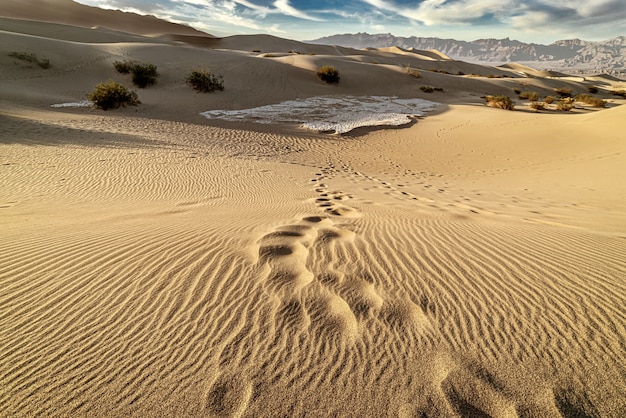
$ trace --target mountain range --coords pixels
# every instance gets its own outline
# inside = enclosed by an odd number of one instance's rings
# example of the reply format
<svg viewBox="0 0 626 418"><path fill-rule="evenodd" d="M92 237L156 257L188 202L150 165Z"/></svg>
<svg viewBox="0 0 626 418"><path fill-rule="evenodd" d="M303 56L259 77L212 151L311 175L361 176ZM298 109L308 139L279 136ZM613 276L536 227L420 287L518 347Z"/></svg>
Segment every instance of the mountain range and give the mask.
<svg viewBox="0 0 626 418"><path fill-rule="evenodd" d="M497 65L508 62L519 62L537 69L563 71L572 74L596 74L603 73L619 76L626 76L626 36L620 36L600 42L585 41L580 39L560 40L548 45L521 42L507 38L503 39L480 39L472 41L465 41L432 37L403 37L386 34L355 33L357 34L339 34L312 40L308 43L336 45L355 48L380 48L396 46L405 49L428 50L436 50L453 59L475 62L483 62Z"/></svg>

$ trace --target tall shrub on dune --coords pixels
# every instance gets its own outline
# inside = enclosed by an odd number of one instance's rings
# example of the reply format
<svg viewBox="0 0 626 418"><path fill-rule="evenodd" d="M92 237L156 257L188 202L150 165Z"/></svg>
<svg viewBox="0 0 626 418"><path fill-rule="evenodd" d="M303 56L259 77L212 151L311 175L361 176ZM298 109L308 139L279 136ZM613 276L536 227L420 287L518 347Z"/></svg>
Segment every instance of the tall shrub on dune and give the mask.
<svg viewBox="0 0 626 418"><path fill-rule="evenodd" d="M338 70L334 67L330 66L323 66L318 68L317 73L318 77L323 81L329 84L338 84L340 79L340 75Z"/></svg>
<svg viewBox="0 0 626 418"><path fill-rule="evenodd" d="M111 80L95 85L94 91L86 96L93 102L95 107L105 110L114 109L128 105L136 106L141 103L138 98L136 92L128 90L125 86Z"/></svg>

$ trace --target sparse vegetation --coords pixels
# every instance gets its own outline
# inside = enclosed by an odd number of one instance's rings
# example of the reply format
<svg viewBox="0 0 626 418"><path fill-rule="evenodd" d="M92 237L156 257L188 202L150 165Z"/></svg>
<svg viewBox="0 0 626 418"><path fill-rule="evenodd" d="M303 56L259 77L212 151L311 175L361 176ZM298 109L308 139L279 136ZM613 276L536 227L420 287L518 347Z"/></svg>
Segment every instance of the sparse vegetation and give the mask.
<svg viewBox="0 0 626 418"><path fill-rule="evenodd" d="M424 85L420 87L420 91L421 90L426 93L432 93L434 91L434 87L428 85Z"/></svg>
<svg viewBox="0 0 626 418"><path fill-rule="evenodd" d="M602 108L606 107L606 101L588 94L580 94L575 97L575 101L580 102L587 104L588 104L594 107L598 107Z"/></svg>
<svg viewBox="0 0 626 418"><path fill-rule="evenodd" d="M487 106L506 110L514 110L514 104L510 97L503 95L497 95L493 96L486 96L485 99L487 103Z"/></svg>
<svg viewBox="0 0 626 418"><path fill-rule="evenodd" d="M561 111L571 111L573 108L574 107L572 101L567 99L561 99L557 104L557 109Z"/></svg>
<svg viewBox="0 0 626 418"><path fill-rule="evenodd" d="M38 65L41 69L47 69L51 67L50 60L46 58L39 59L34 53L18 52L10 52L8 55L13 58Z"/></svg>
<svg viewBox="0 0 626 418"><path fill-rule="evenodd" d="M572 95L572 89L567 87L564 87L560 88L556 88L555 91L559 97L563 97L564 98L573 96Z"/></svg>
<svg viewBox="0 0 626 418"><path fill-rule="evenodd" d="M153 64L144 64L131 61L115 61L113 64L116 70L120 73L125 74L132 73L132 78L133 84L140 88L144 88L155 84L158 76L157 70L157 66Z"/></svg>
<svg viewBox="0 0 626 418"><path fill-rule="evenodd" d="M125 74L126 74L130 73L135 63L130 61L115 61L113 64L118 73Z"/></svg>
<svg viewBox="0 0 626 418"><path fill-rule="evenodd" d="M421 74L420 73L417 69L411 68L409 65L405 66L405 71L406 69L407 74L415 78L421 78Z"/></svg>
<svg viewBox="0 0 626 418"><path fill-rule="evenodd" d="M323 66L318 68L317 73L318 77L323 81L329 84L338 84L340 80L340 76L339 72L335 67L329 66Z"/></svg>
<svg viewBox="0 0 626 418"><path fill-rule="evenodd" d="M555 97L553 96L546 96L544 100L544 103L548 104L552 104L555 100Z"/></svg>
<svg viewBox="0 0 626 418"><path fill-rule="evenodd" d="M254 53L261 53L261 50L259 49L255 49L251 51Z"/></svg>
<svg viewBox="0 0 626 418"><path fill-rule="evenodd" d="M133 106L140 104L137 94L133 91L128 90L125 86L116 82L109 80L109 81L98 84L91 93L87 95L88 99L92 101L96 107L105 110L114 109L128 105Z"/></svg>
<svg viewBox="0 0 626 418"><path fill-rule="evenodd" d="M517 87L513 89L514 93L518 95L521 94L522 90L518 87Z"/></svg>
<svg viewBox="0 0 626 418"><path fill-rule="evenodd" d="M267 53L263 55L263 57L268 58L274 58L278 57L278 55L270 53Z"/></svg>
<svg viewBox="0 0 626 418"><path fill-rule="evenodd" d="M521 99L525 99L531 101L538 101L540 96L539 95L537 92L531 91L521 91L523 92L519 93L519 98Z"/></svg>
<svg viewBox="0 0 626 418"><path fill-rule="evenodd" d="M531 108L538 111L546 109L545 108L545 103L536 101L533 101L531 104Z"/></svg>
<svg viewBox="0 0 626 418"><path fill-rule="evenodd" d="M205 93L213 92L217 90L223 91L224 89L223 76L214 74L207 69L193 69L186 79L186 83L198 92Z"/></svg>

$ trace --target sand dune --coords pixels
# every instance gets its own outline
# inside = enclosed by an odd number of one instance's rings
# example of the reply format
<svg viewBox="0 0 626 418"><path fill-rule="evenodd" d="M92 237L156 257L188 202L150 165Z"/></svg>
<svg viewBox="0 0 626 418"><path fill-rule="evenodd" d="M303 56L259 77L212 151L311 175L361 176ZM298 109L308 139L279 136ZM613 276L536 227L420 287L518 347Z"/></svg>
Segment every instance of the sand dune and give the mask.
<svg viewBox="0 0 626 418"><path fill-rule="evenodd" d="M581 91L602 80L577 81L523 76L512 69L496 69L398 51L362 51L301 44L267 37L235 37L210 41L222 45L209 50L178 36L140 37L93 28L88 42L68 38L58 25L12 20L11 30L0 31L0 327L0 408L2 416L175 416L254 417L264 416L533 417L622 417L626 415L626 282L626 185L621 179L626 163L623 102L604 92L610 108L536 113L521 103L515 113L486 108L480 95L511 92L517 85L547 93L562 85ZM426 99L440 103L436 111L401 129L356 130L346 136L314 134L293 124L237 123L204 118L200 113L211 110L241 110L307 97L378 96ZM138 91L142 105L105 112L89 108L51 108L51 104L82 100L96 83L111 78L130 85L129 77L115 73L111 62L124 58L157 64L160 75L157 85ZM183 83L186 71L203 64L224 75L226 90L208 95L197 94ZM11 51L26 51L51 59L51 69L29 66L8 56ZM329 86L316 79L315 68L330 62L343 74L338 86ZM444 92L424 93L420 85L442 86ZM405 65L420 71L420 79L407 75ZM429 71L433 64L449 73ZM501 73L511 78L486 78Z"/></svg>

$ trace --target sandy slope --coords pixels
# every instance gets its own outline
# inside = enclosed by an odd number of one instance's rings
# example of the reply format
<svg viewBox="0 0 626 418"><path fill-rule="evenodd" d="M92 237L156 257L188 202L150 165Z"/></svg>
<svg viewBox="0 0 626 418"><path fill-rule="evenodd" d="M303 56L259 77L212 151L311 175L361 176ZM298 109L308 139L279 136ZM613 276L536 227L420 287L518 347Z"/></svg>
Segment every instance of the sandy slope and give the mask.
<svg viewBox="0 0 626 418"><path fill-rule="evenodd" d="M110 40L110 31L94 31L103 42L84 43L58 38L52 25L46 38L28 32L34 23L14 21L13 31L0 33L0 380L0 409L3 416L364 416L621 417L626 415L626 282L626 212L624 107L568 114L501 111L484 107L479 95L508 91L521 83L546 92L561 84L584 88L572 81L536 78L487 79L429 72L433 62L450 72L478 73L478 66L401 51L353 51L319 47L315 55L289 54L279 39L246 37L227 39L228 49L209 50L171 44L172 37ZM197 114L207 109L244 108L318 94L418 96L445 103L438 112L405 129L356 132L347 136L314 135L289 126L217 125ZM109 77L128 83L110 64L126 57L158 64L161 75L157 86L139 92L143 105L104 113L90 109L56 110L49 104L82 99L94 84ZM200 96L183 85L185 71L203 63L225 74L226 91ZM6 55L17 49L51 58L52 69L27 68ZM342 69L340 86L322 85L312 71L327 61ZM445 92L428 95L418 90L421 84L443 85ZM401 67L407 63L422 70L422 79L412 79ZM274 51L282 57L264 58L261 54ZM507 69L483 69L497 75Z"/></svg>

